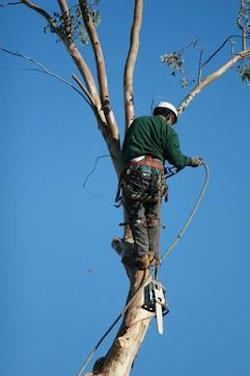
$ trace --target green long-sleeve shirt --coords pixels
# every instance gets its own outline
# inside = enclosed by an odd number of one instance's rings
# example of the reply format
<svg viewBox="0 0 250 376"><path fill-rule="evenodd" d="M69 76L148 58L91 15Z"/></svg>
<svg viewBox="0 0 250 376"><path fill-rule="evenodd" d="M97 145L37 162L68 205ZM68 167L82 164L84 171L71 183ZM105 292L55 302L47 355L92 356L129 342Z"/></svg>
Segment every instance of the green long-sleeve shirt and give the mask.
<svg viewBox="0 0 250 376"><path fill-rule="evenodd" d="M177 167L184 167L190 164L191 158L183 154L180 149L180 145L178 136L174 129L166 123L166 121L160 116L145 116L143 117L139 117L134 120L127 132L123 145L123 157L125 163L130 160L141 155L150 154L163 161L167 160L171 164Z"/></svg>

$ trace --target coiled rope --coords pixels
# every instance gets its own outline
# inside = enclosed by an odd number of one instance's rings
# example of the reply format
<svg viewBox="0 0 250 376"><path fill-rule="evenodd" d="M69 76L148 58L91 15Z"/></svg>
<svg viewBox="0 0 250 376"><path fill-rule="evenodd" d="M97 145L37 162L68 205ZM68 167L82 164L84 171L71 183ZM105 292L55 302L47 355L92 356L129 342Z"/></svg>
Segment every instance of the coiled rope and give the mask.
<svg viewBox="0 0 250 376"><path fill-rule="evenodd" d="M203 160L202 165L205 171L205 178L199 193L191 211L184 224L173 241L167 249L163 253L160 259L160 263L161 265L173 250L186 231L190 224L192 220L200 205L208 186L210 176L208 167L207 163ZM147 285L151 278L150 276L145 278L142 284L137 290L133 296L110 326L102 336L99 340L95 346L89 353L83 363L77 375L78 376L83 376L83 373L90 361L101 344L122 317L138 295L144 288Z"/></svg>

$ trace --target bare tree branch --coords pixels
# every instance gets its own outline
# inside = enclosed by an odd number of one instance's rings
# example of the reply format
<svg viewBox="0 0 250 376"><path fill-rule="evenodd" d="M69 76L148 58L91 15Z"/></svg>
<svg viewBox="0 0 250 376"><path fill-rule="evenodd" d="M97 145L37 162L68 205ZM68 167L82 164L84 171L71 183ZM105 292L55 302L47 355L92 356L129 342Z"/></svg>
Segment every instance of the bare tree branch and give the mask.
<svg viewBox="0 0 250 376"><path fill-rule="evenodd" d="M180 116L182 113L187 107L190 103L202 90L216 79L218 78L227 71L234 65L238 62L250 56L250 49L249 49L245 51L242 51L236 55L232 58L226 63L217 70L198 83L183 100L179 105L178 108L178 112Z"/></svg>
<svg viewBox="0 0 250 376"><path fill-rule="evenodd" d="M119 139L117 140L111 137L112 138L110 138L108 133L107 136L105 132L107 128L103 112L98 113L98 111L95 105L91 96L84 85L81 81L76 75L72 75L72 77L90 100L90 105L95 115L98 125L99 128L103 134L105 140L108 146L110 153L110 155L112 158L117 175L119 177L123 168L122 162L121 159L121 153ZM104 123L102 127L102 122Z"/></svg>
<svg viewBox="0 0 250 376"><path fill-rule="evenodd" d="M58 0L59 5L62 12L63 20L64 20L65 38L67 39L67 43L73 42L72 41L72 25L70 13L67 1L63 0Z"/></svg>
<svg viewBox="0 0 250 376"><path fill-rule="evenodd" d="M16 56L22 58L35 65L39 68L35 70L41 73L44 73L49 75L70 87L71 88L79 94L87 103L87 104L91 106L91 102L86 97L86 92L84 92L84 94L71 83L59 75L50 71L46 66L33 58L30 57L22 53L9 50L1 46L0 45L0 50L11 55Z"/></svg>
<svg viewBox="0 0 250 376"><path fill-rule="evenodd" d="M11 6L12 5L17 5L23 3L20 1L18 2L5 2L0 4L0 7L10 6L9 5Z"/></svg>
<svg viewBox="0 0 250 376"><path fill-rule="evenodd" d="M133 78L134 70L139 48L139 35L142 21L143 7L143 0L136 0L135 2L133 22L130 35L130 46L125 66L124 75L124 89L125 119L126 129L128 129L133 120L135 116L134 105Z"/></svg>
<svg viewBox="0 0 250 376"><path fill-rule="evenodd" d="M247 38L249 31L249 15L247 18L247 23L246 20L245 13L246 9L245 8L249 5L247 5L245 0L240 0L240 7L237 19L237 24L242 33L242 49L245 50L247 49ZM249 13L249 8L248 11ZM245 18L245 23L244 21Z"/></svg>
<svg viewBox="0 0 250 376"><path fill-rule="evenodd" d="M99 37L92 19L92 16L89 10L88 5L86 0L79 0L79 3L84 23L87 31L90 38L91 44L94 52L97 70L100 93L102 108L104 112L107 122L111 130L112 137L115 139L119 139L119 134L117 124L111 107L110 98L108 87L107 77L104 56L101 43Z"/></svg>
<svg viewBox="0 0 250 376"><path fill-rule="evenodd" d="M94 109L94 104L93 99L85 86L78 77L74 74L73 73L72 78L78 85L88 98L92 106L93 111Z"/></svg>
<svg viewBox="0 0 250 376"><path fill-rule="evenodd" d="M53 30L61 39L61 32L54 21L54 19L47 11L40 7L28 0L21 0L21 3L25 5L31 9L39 14L46 19L52 31Z"/></svg>
<svg viewBox="0 0 250 376"><path fill-rule="evenodd" d="M54 18L45 10L29 0L22 0L21 3L40 15L47 21L51 29L59 38L64 44L69 54L72 58L84 80L87 88L82 92L88 93L86 98L90 100L91 107L97 120L97 124L108 147L117 174L119 177L123 167L122 163L119 136L117 127L114 118L112 120L113 113L111 110L109 114L109 124L107 122L100 96L97 90L95 80L88 65L76 46L71 37L71 22L69 10L66 0L57 0L62 12L66 17L64 21L67 31L61 29L57 24ZM109 125L113 124L113 128Z"/></svg>
<svg viewBox="0 0 250 376"><path fill-rule="evenodd" d="M89 68L73 41L66 32L66 37L57 26L53 18L47 11L35 4L28 0L22 0L22 3L45 18L49 24L51 28L58 36L64 44L83 77L88 89L89 93L90 93L97 111L98 115L100 118L100 122L104 127L105 121L101 114L101 104L99 96L96 88L95 81ZM68 8L66 0L64 1L58 0L60 6L66 13L68 16L67 10ZM106 129L103 129L104 134Z"/></svg>
<svg viewBox="0 0 250 376"><path fill-rule="evenodd" d="M66 0L58 0L59 5L64 15L64 19L66 31L65 36L61 35L61 33L57 34L61 39L64 42L65 46L72 58L79 70L84 80L88 90L90 94L96 109L96 114L97 112L100 121L99 123L106 127L106 123L102 115L102 111L100 98L97 90L94 78L90 69L85 60L81 54L73 41L71 33L71 19L68 5ZM102 129L103 135L106 131L106 129Z"/></svg>
<svg viewBox="0 0 250 376"><path fill-rule="evenodd" d="M202 61L203 51L204 53L203 49L202 47L199 55L198 71L197 80L198 84L201 80L202 70Z"/></svg>
<svg viewBox="0 0 250 376"><path fill-rule="evenodd" d="M120 148L118 130L115 125L112 129L112 137L109 133L110 125L112 121L112 116L113 112L110 112L109 117L109 127L106 119L99 93L98 93L94 78L85 60L81 54L70 36L70 32L71 22L69 18L70 16L68 6L66 0L57 0L61 9L65 14L68 30L66 33L62 33L61 29L57 26L54 20L47 11L28 0L22 0L22 3L46 19L52 29L62 41L77 67L83 78L93 105L92 108L96 117L98 126L108 146L117 173L119 174L122 167L120 160Z"/></svg>

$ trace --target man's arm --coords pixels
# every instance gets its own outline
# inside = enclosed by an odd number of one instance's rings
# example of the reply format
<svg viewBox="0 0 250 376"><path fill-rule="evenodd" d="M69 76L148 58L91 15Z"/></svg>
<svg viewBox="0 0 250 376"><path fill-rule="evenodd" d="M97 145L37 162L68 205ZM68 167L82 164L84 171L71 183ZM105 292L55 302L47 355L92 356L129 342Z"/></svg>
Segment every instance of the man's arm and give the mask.
<svg viewBox="0 0 250 376"><path fill-rule="evenodd" d="M181 152L179 138L176 132L171 127L167 130L169 131L167 143L166 148L166 152L165 159L171 164L177 167L178 168L182 168L186 166L197 167L202 164L202 158L198 157L190 157L185 155Z"/></svg>
<svg viewBox="0 0 250 376"><path fill-rule="evenodd" d="M191 165L192 160L190 159L192 158L185 155L181 152L179 138L177 134L173 129L169 127L168 130L167 140L165 154L165 159L171 164L177 167L178 168L182 168L186 166Z"/></svg>

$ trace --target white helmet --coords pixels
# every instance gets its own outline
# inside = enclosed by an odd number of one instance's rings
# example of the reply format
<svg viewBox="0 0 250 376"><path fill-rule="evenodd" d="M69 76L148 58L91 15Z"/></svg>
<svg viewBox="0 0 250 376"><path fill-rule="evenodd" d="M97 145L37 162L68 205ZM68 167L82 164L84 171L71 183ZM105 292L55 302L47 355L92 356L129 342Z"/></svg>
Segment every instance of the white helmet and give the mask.
<svg viewBox="0 0 250 376"><path fill-rule="evenodd" d="M176 118L177 121L178 116L178 112L175 106L168 102L165 102L163 101L159 103L155 108L155 109L158 108L165 108L170 110L175 114Z"/></svg>

